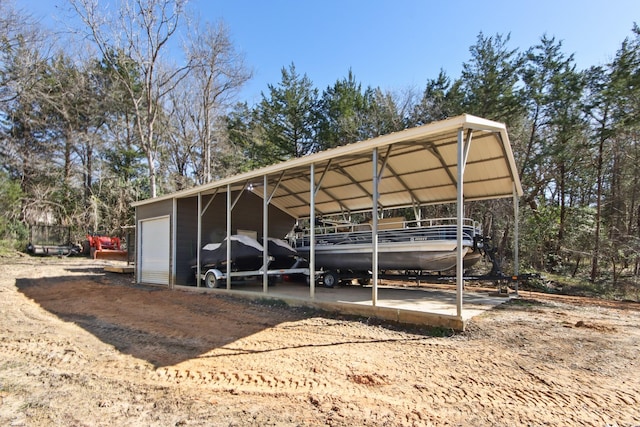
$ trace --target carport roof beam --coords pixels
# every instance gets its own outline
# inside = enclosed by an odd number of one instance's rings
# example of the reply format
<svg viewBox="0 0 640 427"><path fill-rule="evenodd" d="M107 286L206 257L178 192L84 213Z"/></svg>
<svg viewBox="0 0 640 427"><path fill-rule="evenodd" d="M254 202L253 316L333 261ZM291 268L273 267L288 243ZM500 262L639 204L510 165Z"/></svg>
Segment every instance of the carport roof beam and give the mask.
<svg viewBox="0 0 640 427"><path fill-rule="evenodd" d="M270 204L272 199L279 187L285 174L285 171L282 171L275 185L273 190L269 196L268 197L267 204ZM265 179L265 189L266 187L268 182L269 181ZM266 174L265 177L267 176Z"/></svg>
<svg viewBox="0 0 640 427"><path fill-rule="evenodd" d="M208 209L211 204L218 193L220 188L216 188L214 193L211 196L209 200L204 207L201 212L200 215L203 216ZM199 197L203 194L202 193L198 193Z"/></svg>

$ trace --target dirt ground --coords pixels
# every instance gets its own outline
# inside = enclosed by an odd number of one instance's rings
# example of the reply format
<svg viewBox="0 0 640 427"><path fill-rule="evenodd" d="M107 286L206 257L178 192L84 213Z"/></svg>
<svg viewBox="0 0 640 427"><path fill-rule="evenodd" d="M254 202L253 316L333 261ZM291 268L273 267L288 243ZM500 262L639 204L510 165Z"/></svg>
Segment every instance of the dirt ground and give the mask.
<svg viewBox="0 0 640 427"><path fill-rule="evenodd" d="M553 425L640 426L640 304L547 296L525 292L518 298L474 319L465 333L405 327L367 319L358 319L195 292L174 291L132 284L132 276L102 272L101 263L89 259L25 258L0 259L0 425L21 426L247 426L398 426L451 425L476 426Z"/></svg>

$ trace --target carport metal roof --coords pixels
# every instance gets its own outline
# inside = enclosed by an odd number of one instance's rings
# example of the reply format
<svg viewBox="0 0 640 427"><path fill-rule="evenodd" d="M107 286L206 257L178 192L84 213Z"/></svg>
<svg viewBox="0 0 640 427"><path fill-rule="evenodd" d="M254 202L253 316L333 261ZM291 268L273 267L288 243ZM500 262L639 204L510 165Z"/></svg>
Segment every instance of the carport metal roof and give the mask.
<svg viewBox="0 0 640 427"><path fill-rule="evenodd" d="M373 161L377 161L378 187L378 207L393 208L457 202L458 166L458 141L461 134L464 139L464 179L463 198L467 201L522 196L522 189L506 129L504 124L465 114L460 116L324 151L304 157L291 160L171 194L134 203L138 206L169 199L190 197L228 191L249 190L261 197L268 193L272 204L296 218L311 217L310 207L315 205L315 213L322 215L370 210L374 196ZM315 178L315 199L313 204L310 189L312 173ZM269 188L267 193L262 187L266 181Z"/></svg>

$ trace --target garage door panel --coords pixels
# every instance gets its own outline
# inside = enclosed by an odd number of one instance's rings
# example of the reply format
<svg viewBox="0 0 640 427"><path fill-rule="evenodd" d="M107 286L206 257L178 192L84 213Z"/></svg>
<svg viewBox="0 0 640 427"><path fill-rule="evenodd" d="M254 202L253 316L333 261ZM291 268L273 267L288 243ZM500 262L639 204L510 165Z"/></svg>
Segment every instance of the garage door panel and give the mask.
<svg viewBox="0 0 640 427"><path fill-rule="evenodd" d="M161 217L152 219L142 220L140 224L141 235L140 248L141 271L140 276L141 282L146 283L168 285L170 274L170 224L169 217Z"/></svg>

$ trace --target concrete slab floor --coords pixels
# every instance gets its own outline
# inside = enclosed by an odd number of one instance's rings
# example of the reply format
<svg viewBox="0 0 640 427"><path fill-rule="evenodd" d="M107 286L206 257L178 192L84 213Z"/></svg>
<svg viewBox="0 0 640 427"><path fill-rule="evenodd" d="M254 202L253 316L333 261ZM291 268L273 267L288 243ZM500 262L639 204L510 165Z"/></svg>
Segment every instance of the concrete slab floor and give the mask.
<svg viewBox="0 0 640 427"><path fill-rule="evenodd" d="M450 327L457 330L463 330L468 320L509 300L514 294L497 294L486 289L476 290L467 288L463 294L463 303L462 318L457 318L456 307L456 293L455 286L430 285L412 286L379 285L377 303L375 308L372 304L372 286L342 285L332 288L315 286L315 297L311 299L309 286L301 283L280 282L269 287L265 294L261 282L247 281L245 282L233 282L230 290L189 287L180 286L175 288L227 294L252 299L272 298L282 300L290 305L318 307L322 309L350 314L365 315L408 323Z"/></svg>

